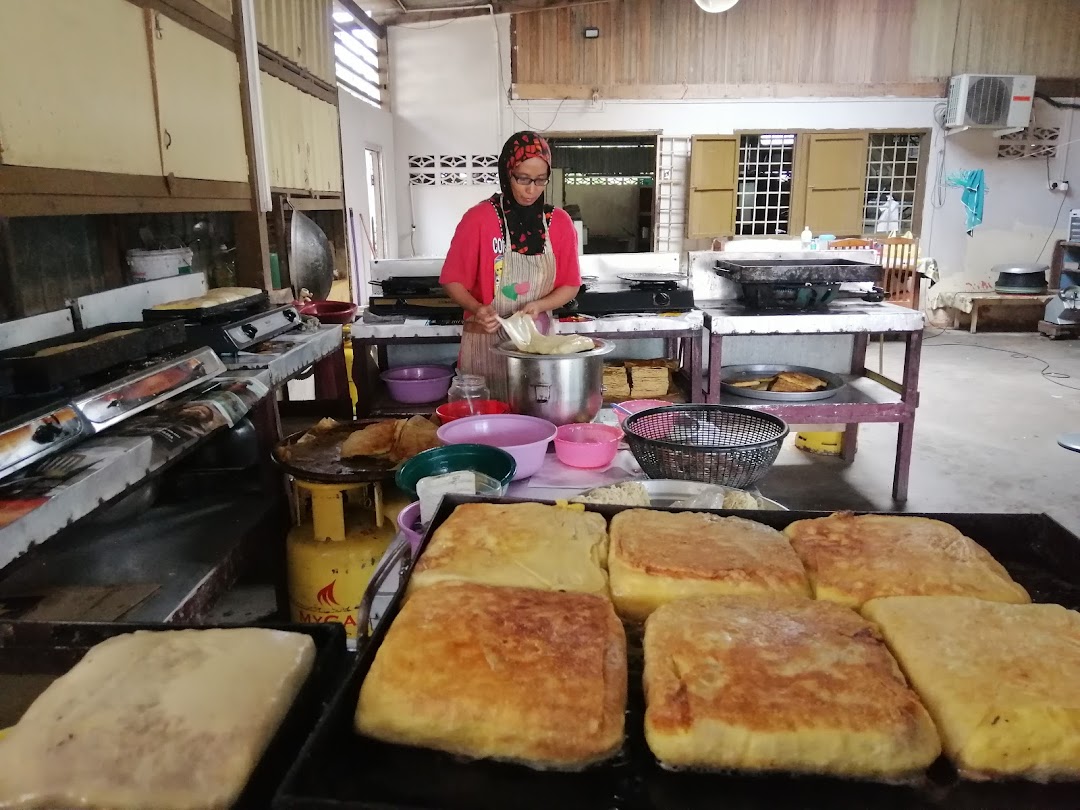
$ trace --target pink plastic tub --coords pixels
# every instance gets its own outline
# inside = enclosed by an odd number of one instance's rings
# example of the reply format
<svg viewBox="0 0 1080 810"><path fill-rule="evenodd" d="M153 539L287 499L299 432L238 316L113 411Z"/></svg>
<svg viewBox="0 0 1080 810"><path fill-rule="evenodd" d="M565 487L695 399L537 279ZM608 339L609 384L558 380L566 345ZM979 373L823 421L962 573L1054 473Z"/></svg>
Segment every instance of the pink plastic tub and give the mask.
<svg viewBox="0 0 1080 810"><path fill-rule="evenodd" d="M440 427L436 435L445 444L457 444L468 443L489 445L503 449L514 457L517 467L513 480L526 478L536 473L542 466L548 445L555 436L557 429L554 424L538 417L514 414L498 414L474 416L455 420Z"/></svg>
<svg viewBox="0 0 1080 810"><path fill-rule="evenodd" d="M409 544L412 555L415 559L420 547L424 532L420 522L420 501L415 501L401 510L397 517L398 528Z"/></svg>
<svg viewBox="0 0 1080 810"><path fill-rule="evenodd" d="M581 468L597 468L610 464L617 452L619 443L623 435L621 429L609 425L589 423L564 425L558 428L554 441L556 455L561 462L569 466Z"/></svg>

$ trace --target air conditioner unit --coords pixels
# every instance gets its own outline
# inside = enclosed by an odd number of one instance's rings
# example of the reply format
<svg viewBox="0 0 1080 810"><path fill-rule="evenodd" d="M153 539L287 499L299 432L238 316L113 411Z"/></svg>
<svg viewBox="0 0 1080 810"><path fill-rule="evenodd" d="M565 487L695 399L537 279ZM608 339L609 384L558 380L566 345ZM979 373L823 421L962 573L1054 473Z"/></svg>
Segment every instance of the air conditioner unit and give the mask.
<svg viewBox="0 0 1080 810"><path fill-rule="evenodd" d="M1022 75L961 74L950 78L945 126L950 129L961 128L1022 129L1030 123L1036 76Z"/></svg>

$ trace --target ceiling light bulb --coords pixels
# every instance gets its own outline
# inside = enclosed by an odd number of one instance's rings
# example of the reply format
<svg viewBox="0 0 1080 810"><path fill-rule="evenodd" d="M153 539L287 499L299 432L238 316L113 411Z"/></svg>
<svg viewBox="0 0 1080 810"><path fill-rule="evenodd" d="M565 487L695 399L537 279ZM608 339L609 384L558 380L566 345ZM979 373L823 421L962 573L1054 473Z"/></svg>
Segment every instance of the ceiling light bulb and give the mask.
<svg viewBox="0 0 1080 810"><path fill-rule="evenodd" d="M717 13L726 11L732 8L739 0L695 0L696 4L703 10L710 13Z"/></svg>

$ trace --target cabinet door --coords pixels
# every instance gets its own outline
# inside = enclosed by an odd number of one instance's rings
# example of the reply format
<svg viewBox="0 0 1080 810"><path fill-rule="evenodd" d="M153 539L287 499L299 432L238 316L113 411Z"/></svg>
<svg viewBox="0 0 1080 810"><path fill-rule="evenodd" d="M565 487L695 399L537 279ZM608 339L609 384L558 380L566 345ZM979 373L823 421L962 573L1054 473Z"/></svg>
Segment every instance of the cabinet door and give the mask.
<svg viewBox="0 0 1080 810"><path fill-rule="evenodd" d="M0 164L160 176L161 170L144 10L126 0L95 0L89 3L66 0L3 0L0 4Z"/></svg>
<svg viewBox="0 0 1080 810"><path fill-rule="evenodd" d="M161 14L154 14L154 66L158 92L164 173L186 178L231 181L247 181L248 169L241 102L239 65L234 52L190 30Z"/></svg>
<svg viewBox="0 0 1080 810"><path fill-rule="evenodd" d="M814 133L809 136L805 206L805 223L815 234L828 233L839 237L862 235L868 140L867 133Z"/></svg>
<svg viewBox="0 0 1080 810"><path fill-rule="evenodd" d="M733 136L693 136L690 163L690 183L688 207L688 238L703 238L733 235L735 226L737 178L738 174L738 138Z"/></svg>

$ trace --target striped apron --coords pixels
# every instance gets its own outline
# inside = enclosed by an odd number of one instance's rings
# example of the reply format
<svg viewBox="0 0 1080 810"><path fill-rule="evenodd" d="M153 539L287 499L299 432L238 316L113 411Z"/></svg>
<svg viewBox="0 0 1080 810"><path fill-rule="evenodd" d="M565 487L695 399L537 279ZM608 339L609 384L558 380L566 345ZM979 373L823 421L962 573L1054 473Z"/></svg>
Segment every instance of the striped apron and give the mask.
<svg viewBox="0 0 1080 810"><path fill-rule="evenodd" d="M503 224L504 243L507 248L502 256L496 256L494 269L495 277L495 295L492 304L499 316L506 318L523 308L526 304L544 297L554 289L556 266L550 240L545 227L545 246L543 254L525 255L509 250L510 238L504 219ZM464 323L458 366L459 372L482 375L493 399L508 402L507 371L506 358L493 351L494 347L508 339L503 329L494 334L487 334L477 325L472 324L470 319Z"/></svg>

